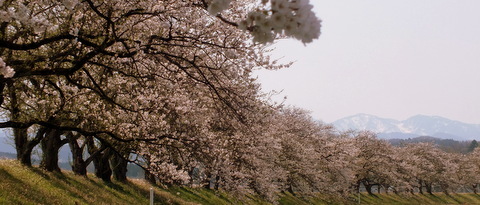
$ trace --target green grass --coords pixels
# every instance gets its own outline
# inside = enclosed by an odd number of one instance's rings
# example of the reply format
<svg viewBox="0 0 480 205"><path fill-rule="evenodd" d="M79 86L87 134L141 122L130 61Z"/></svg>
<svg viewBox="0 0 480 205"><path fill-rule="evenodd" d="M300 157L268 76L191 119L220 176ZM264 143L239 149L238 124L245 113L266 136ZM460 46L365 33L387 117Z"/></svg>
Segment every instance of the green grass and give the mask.
<svg viewBox="0 0 480 205"><path fill-rule="evenodd" d="M449 204L480 204L480 195L476 194L466 193L459 193L447 195L442 193L434 193L433 195L427 194L407 194L409 193L395 194L392 193L388 194L378 194L373 196L365 193L361 193L360 198L361 204L375 204L406 205L410 205L414 204L423 205ZM358 194L354 197L358 205Z"/></svg>
<svg viewBox="0 0 480 205"><path fill-rule="evenodd" d="M131 179L126 183L120 183L116 182L106 183L91 175L87 177L77 176L66 170L61 173L49 173L35 167L30 168L20 165L16 160L0 160L0 204L149 204L149 190L152 186L142 180ZM240 204L265 205L270 204L256 196L248 196L241 198L237 198L224 192L200 188L174 187L166 189L155 186L155 204L209 204L213 205ZM360 196L361 204L390 204L394 205L409 204L480 204L480 195L472 194L457 194L447 195L438 193L434 195L408 194L379 194L372 196L362 193ZM341 198L323 195L313 196L300 196L289 193L281 193L277 204L288 205L327 204L358 204L358 194L348 198Z"/></svg>
<svg viewBox="0 0 480 205"><path fill-rule="evenodd" d="M125 184L113 182L114 183L105 183L95 177L91 176L87 178L75 175L70 172L64 171L61 173L47 173L35 167L31 168L25 167L21 165L16 161L10 160L0 160L0 204L149 204L149 191L150 185L146 184L143 180L131 180ZM195 204L190 203L155 186L155 204Z"/></svg>

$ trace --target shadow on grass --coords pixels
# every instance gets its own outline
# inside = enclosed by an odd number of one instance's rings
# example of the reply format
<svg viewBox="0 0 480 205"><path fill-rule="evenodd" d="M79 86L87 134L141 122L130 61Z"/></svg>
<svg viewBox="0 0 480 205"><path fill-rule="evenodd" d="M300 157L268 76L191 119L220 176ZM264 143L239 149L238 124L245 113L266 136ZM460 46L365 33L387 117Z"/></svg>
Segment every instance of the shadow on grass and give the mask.
<svg viewBox="0 0 480 205"><path fill-rule="evenodd" d="M400 193L399 196L403 199L407 198L412 200L415 201L415 204L421 204L422 200L423 199L420 199L419 195L415 194L410 194L410 192L407 196L407 194L402 196Z"/></svg>
<svg viewBox="0 0 480 205"><path fill-rule="evenodd" d="M113 182L104 182L104 186L105 185L110 188L116 191L120 191L119 192L127 194L129 192L126 192L122 186L117 184Z"/></svg>
<svg viewBox="0 0 480 205"><path fill-rule="evenodd" d="M382 195L384 199L385 198L394 203L397 204L398 204L402 202L397 198L401 198L402 196L398 194L384 194Z"/></svg>
<svg viewBox="0 0 480 205"><path fill-rule="evenodd" d="M479 198L480 200L480 196L477 195L479 194L474 194L461 193L457 194L447 196L450 198L451 198L456 201L460 204L471 203L478 203ZM459 200L455 199L458 198Z"/></svg>
<svg viewBox="0 0 480 205"><path fill-rule="evenodd" d="M28 184L17 178L4 169L0 169L0 175L2 179L0 181L0 190L8 190L8 192L0 193L0 196L4 196L8 200L12 202L12 204L23 204L27 201L33 204L44 204L49 202L42 197L38 197L37 194L39 191L34 189ZM17 193L23 193L20 198Z"/></svg>
<svg viewBox="0 0 480 205"><path fill-rule="evenodd" d="M449 198L456 202L456 203L461 204L462 204L462 201L457 199L457 198L450 194L445 194L446 198ZM459 198L463 198L459 195L455 195Z"/></svg>
<svg viewBox="0 0 480 205"><path fill-rule="evenodd" d="M208 197L204 197L203 194L200 194L188 189L181 187L176 187L174 188L170 188L166 190L171 193L173 195L182 195L187 197L188 198L181 197L190 201L195 201L200 202L203 204L209 204L212 202L208 200Z"/></svg>
<svg viewBox="0 0 480 205"><path fill-rule="evenodd" d="M449 202L443 198L438 196L434 194L423 194L423 196L424 196L435 202L442 202L440 203L445 204Z"/></svg>
<svg viewBox="0 0 480 205"><path fill-rule="evenodd" d="M32 167L24 166L24 167L41 177L47 180L51 180L50 176L45 173L45 171L37 167Z"/></svg>

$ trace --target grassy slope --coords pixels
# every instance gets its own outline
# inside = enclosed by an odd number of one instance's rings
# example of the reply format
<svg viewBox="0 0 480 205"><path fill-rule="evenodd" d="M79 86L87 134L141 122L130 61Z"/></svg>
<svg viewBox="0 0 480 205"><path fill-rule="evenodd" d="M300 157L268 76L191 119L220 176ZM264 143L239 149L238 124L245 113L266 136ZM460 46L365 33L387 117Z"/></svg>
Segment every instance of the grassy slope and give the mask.
<svg viewBox="0 0 480 205"><path fill-rule="evenodd" d="M150 186L141 180L130 180L127 184L115 183L104 183L100 180L92 176L86 178L74 175L70 172L64 171L63 174L46 173L37 168L27 168L22 166L14 160L0 160L0 204L148 204L149 190ZM205 189L197 189L177 187L166 189L155 187L155 204L270 204L255 197L250 197L240 200L223 193ZM456 194L449 197L442 194L430 195L405 195L383 194L376 197L363 194L360 197L362 204L480 204L480 196L472 194ZM290 194L283 194L278 203L295 205L308 204L358 204L357 202L325 197L305 198L297 197ZM358 194L353 198L358 199Z"/></svg>
<svg viewBox="0 0 480 205"><path fill-rule="evenodd" d="M383 194L375 196L370 196L366 194L361 194L360 201L364 204L390 204L395 205L406 204L423 204L427 205L446 204L480 204L480 195L476 194L468 194L462 193L446 195L442 193L435 193L434 195L426 194L414 194L416 195L408 194L403 194L399 195L393 194ZM358 200L358 194L356 198Z"/></svg>
<svg viewBox="0 0 480 205"><path fill-rule="evenodd" d="M148 204L149 186L140 180L131 180L128 184L114 183L104 183L100 180L94 177L86 178L74 175L66 171L62 174L46 173L37 168L27 168L12 160L0 160L0 204ZM160 189L155 188L156 200L160 204L189 204L182 199Z"/></svg>

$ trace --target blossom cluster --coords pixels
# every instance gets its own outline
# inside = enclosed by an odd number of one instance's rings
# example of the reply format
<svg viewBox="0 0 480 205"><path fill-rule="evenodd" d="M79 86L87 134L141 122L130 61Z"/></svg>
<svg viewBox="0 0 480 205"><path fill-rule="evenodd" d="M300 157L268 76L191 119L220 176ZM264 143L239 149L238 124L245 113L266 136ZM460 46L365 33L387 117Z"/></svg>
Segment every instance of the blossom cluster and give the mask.
<svg viewBox="0 0 480 205"><path fill-rule="evenodd" d="M32 16L30 9L26 6L21 3L16 4L18 5L13 5L10 7L8 7L4 10L0 10L0 22L6 22L15 21L15 20L27 27L32 28L35 33L39 33L47 29L48 25L47 21L43 18L40 16Z"/></svg>
<svg viewBox="0 0 480 205"><path fill-rule="evenodd" d="M11 67L6 65L6 64L0 56L0 75L3 75L5 79L6 78L12 78L14 76L15 72Z"/></svg>
<svg viewBox="0 0 480 205"><path fill-rule="evenodd" d="M282 35L295 38L305 43L309 43L319 37L321 22L312 11L313 7L308 0L270 0L270 8L267 10L260 10L252 11L249 13L247 18L239 23L239 27L244 30L248 30L253 34L255 42L265 43L272 42L277 35Z"/></svg>
<svg viewBox="0 0 480 205"><path fill-rule="evenodd" d="M188 173L184 170L178 168L178 166L171 163L156 161L151 163L150 164L150 168L153 168L156 172L161 173L162 173L162 176L157 176L164 182L172 183L176 182L182 184L187 183L190 179L190 177Z"/></svg>

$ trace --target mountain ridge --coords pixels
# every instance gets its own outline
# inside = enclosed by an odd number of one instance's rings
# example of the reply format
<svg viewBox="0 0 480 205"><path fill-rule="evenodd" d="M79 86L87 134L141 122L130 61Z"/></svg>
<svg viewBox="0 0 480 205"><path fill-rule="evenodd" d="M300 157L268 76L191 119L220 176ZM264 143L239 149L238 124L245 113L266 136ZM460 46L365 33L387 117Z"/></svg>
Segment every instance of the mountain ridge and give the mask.
<svg viewBox="0 0 480 205"><path fill-rule="evenodd" d="M395 138L404 139L422 136L431 136L443 139L468 140L480 139L480 124L471 124L458 121L439 116L417 115L408 118L404 120L398 120L380 117L368 114L361 113L334 121L332 124L338 129L342 131L351 130L367 130L375 132L378 134L379 138L390 139Z"/></svg>

